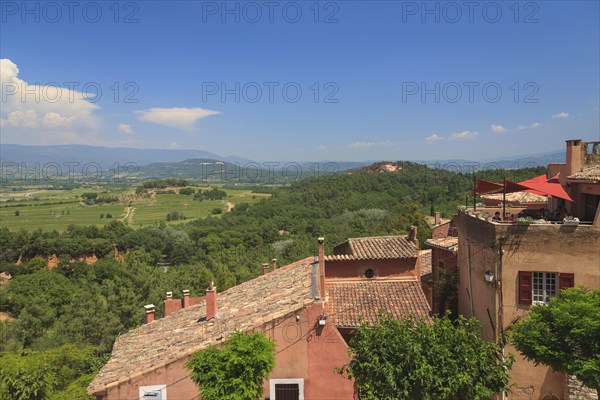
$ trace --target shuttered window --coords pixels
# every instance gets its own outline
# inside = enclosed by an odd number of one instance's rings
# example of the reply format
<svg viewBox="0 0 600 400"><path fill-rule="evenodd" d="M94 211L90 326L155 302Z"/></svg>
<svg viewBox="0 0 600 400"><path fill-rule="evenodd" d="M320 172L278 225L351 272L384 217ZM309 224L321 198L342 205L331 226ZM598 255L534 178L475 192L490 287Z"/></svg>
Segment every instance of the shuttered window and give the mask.
<svg viewBox="0 0 600 400"><path fill-rule="evenodd" d="M519 304L527 305L536 304L548 304L551 298L558 295L559 291L567 288L574 287L574 273L568 273L542 272L523 271L519 271L518 278L518 288Z"/></svg>
<svg viewBox="0 0 600 400"><path fill-rule="evenodd" d="M530 305L532 304L532 271L519 271L519 304Z"/></svg>

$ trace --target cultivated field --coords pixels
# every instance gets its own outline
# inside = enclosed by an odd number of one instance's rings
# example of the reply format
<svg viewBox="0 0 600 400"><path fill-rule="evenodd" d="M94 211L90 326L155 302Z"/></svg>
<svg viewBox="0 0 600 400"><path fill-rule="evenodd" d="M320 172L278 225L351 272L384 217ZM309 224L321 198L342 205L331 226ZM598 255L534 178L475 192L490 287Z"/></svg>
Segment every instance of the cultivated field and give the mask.
<svg viewBox="0 0 600 400"><path fill-rule="evenodd" d="M114 220L120 220L133 227L151 225L161 221L171 224L176 224L211 215L218 217L220 214L213 215L213 210L217 208L227 212L241 202L251 204L266 196L246 190L236 190L224 189L228 196L222 200L193 200L193 195L167 194L156 194L152 192L144 195L137 195L134 188L108 190L83 188L68 190L41 190L32 188L0 193L0 226L6 226L12 229L34 230L40 228L47 230L64 230L69 224L84 225L104 225ZM86 205L81 197L82 193L96 193L100 196L113 196L118 198L118 202L94 205ZM166 221L167 214L173 211L183 212L186 220ZM195 190L207 190L209 186L190 186ZM178 192L178 188L169 188ZM106 218L109 213L113 218Z"/></svg>

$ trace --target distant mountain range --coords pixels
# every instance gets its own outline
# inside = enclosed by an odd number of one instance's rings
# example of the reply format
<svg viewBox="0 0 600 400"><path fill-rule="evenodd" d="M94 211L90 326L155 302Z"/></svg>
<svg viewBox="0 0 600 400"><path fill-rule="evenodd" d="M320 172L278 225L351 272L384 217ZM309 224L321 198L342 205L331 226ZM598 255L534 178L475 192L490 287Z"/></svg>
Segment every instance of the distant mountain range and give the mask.
<svg viewBox="0 0 600 400"><path fill-rule="evenodd" d="M412 162L421 163L436 168L450 169L462 172L471 172L474 168L475 170L494 169L512 169L539 166L546 166L551 163L565 163L565 151L556 151L528 155L524 155L509 157L503 157L494 159L472 160L459 159L437 160L415 160Z"/></svg>
<svg viewBox="0 0 600 400"><path fill-rule="evenodd" d="M88 163L96 163L105 170L116 164L134 163L142 168L143 175L156 177L173 176L197 176L204 172L213 173L218 170L213 163L218 162L226 163L224 169L230 171L236 168L245 168L249 171L255 169L280 171L287 168L290 174L300 166L303 176L314 175L359 168L381 160L371 160L363 162L343 161L299 162L282 161L270 163L257 162L238 156L221 156L207 151L174 149L170 150L156 149L115 148L81 145L33 146L10 144L1 144L0 149L0 162L5 163L26 163L27 165L57 163L61 166L66 163L78 163L82 166ZM519 168L529 166L544 166L548 164L565 162L565 151L550 152L493 159L481 160L450 159L444 160L408 160L433 167L449 169L465 172L482 169L503 168Z"/></svg>
<svg viewBox="0 0 600 400"><path fill-rule="evenodd" d="M205 159L225 161L233 163L247 163L252 161L241 157L231 156L224 157L204 150L162 149L141 149L120 147L115 148L81 145L31 146L11 144L1 144L0 149L0 160L5 163L10 162L33 164L38 163L42 165L52 162L60 164L78 162L83 165L87 163L96 163L105 169L117 163L121 165L132 163L142 166L157 162L178 162L188 159Z"/></svg>

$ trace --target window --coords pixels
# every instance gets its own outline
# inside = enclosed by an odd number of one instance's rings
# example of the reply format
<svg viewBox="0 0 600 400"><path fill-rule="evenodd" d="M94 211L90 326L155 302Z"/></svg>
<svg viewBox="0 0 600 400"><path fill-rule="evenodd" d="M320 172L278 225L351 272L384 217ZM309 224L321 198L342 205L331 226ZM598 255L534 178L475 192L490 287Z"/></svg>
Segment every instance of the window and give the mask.
<svg viewBox="0 0 600 400"><path fill-rule="evenodd" d="M568 288L574 287L574 273L543 272L519 271L518 276L518 290L519 304L527 305L536 304L547 304L551 298L557 296L560 290Z"/></svg>
<svg viewBox="0 0 600 400"><path fill-rule="evenodd" d="M139 400L167 400L166 385L155 385L153 386L144 386L139 388Z"/></svg>
<svg viewBox="0 0 600 400"><path fill-rule="evenodd" d="M533 272L533 293L532 297L533 303L538 304L545 304L549 303L551 297L555 297L557 293L557 273L541 272Z"/></svg>
<svg viewBox="0 0 600 400"><path fill-rule="evenodd" d="M270 400L304 400L304 379L270 379Z"/></svg>
<svg viewBox="0 0 600 400"><path fill-rule="evenodd" d="M366 270L364 274L366 278L372 279L375 275L375 273L373 269L370 268Z"/></svg>

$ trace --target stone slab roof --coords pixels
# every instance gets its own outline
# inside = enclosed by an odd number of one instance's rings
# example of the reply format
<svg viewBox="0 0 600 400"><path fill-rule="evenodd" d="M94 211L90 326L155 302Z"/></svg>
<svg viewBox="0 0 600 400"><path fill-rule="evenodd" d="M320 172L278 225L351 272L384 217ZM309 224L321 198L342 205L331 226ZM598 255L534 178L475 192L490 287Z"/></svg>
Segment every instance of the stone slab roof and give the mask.
<svg viewBox="0 0 600 400"><path fill-rule="evenodd" d="M380 281L342 282L326 283L328 298L325 307L328 318L338 327L356 327L360 325L360 317L369 322L373 323L377 321L379 310L383 308L392 314L394 318L399 319L411 316L417 318L430 318L430 308L423 293L419 281L390 281L384 282Z"/></svg>
<svg viewBox="0 0 600 400"><path fill-rule="evenodd" d="M523 204L547 204L547 197L541 195L525 192L514 192L512 193L506 193L506 200L507 202ZM502 192L497 194L492 194L482 195L481 198L485 200L486 199L501 201L503 200L503 196Z"/></svg>
<svg viewBox="0 0 600 400"><path fill-rule="evenodd" d="M150 324L144 325L118 337L115 342L111 358L94 379L88 387L88 393L93 394L131 378L151 371L205 348L209 344L216 344L224 340L236 330L247 331L301 309L314 302L318 294L317 278L318 266L314 262L314 257L309 257L231 288L217 295L218 317L205 322L206 312L205 302L185 308Z"/></svg>
<svg viewBox="0 0 600 400"><path fill-rule="evenodd" d="M425 276L432 273L432 251L431 249L427 249L425 250L420 250L419 252L420 266L421 277Z"/></svg>
<svg viewBox="0 0 600 400"><path fill-rule="evenodd" d="M600 164L594 164L596 165L591 165L584 167L582 171L577 172L567 177L567 179L574 180L580 180L600 182Z"/></svg>
<svg viewBox="0 0 600 400"><path fill-rule="evenodd" d="M443 237L441 238L435 238L426 240L425 244L429 246L451 251L457 251L458 241L458 237Z"/></svg>
<svg viewBox="0 0 600 400"><path fill-rule="evenodd" d="M430 228L443 225L451 222L451 219L447 218L440 218L440 224L435 224L435 217L433 216L426 216L425 219L426 222Z"/></svg>
<svg viewBox="0 0 600 400"><path fill-rule="evenodd" d="M414 258L418 257L418 250L414 243L405 236L380 236L375 237L351 238L344 242L335 246L333 250L334 254L325 257L325 261L352 260L363 260L367 259L372 260L383 259Z"/></svg>

